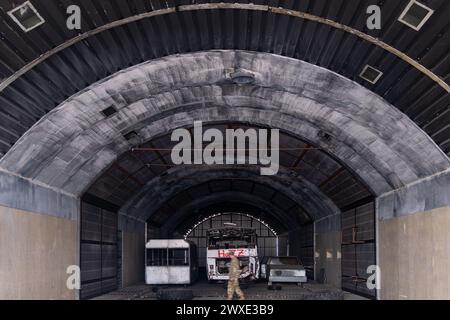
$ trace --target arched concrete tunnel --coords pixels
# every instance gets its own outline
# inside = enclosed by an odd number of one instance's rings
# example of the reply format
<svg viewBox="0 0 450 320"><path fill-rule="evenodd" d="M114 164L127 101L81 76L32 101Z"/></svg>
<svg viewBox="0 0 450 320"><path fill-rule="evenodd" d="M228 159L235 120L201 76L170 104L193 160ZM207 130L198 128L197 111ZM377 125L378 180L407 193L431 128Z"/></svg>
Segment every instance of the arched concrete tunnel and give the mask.
<svg viewBox="0 0 450 320"><path fill-rule="evenodd" d="M161 238L182 238L200 222L216 214L235 213L265 224L278 237L276 251L281 255L297 256L311 271L311 279L373 299L450 299L450 106L448 0L421 0L419 8L431 10L415 27L407 17L410 1L335 0L295 1L120 1L69 1L81 10L81 30L69 30L66 24L66 1L0 1L0 299L85 299L144 282L145 240ZM279 169L275 175L261 175L260 166L244 164L174 164L171 154L177 142L172 139L173 130L184 128L192 133L200 120L204 130L213 129L226 136L226 130L279 130ZM366 25L368 6L380 6L383 28L370 30ZM69 266L81 267L81 291L67 288ZM368 266L379 266L379 289L367 289ZM22 21L13 14L22 4L32 7L37 18Z"/></svg>

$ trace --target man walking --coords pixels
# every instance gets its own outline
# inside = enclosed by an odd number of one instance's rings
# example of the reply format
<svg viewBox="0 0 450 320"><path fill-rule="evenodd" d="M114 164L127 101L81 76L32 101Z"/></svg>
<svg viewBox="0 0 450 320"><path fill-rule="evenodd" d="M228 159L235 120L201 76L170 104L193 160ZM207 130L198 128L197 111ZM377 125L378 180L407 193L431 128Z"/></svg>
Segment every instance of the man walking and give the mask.
<svg viewBox="0 0 450 320"><path fill-rule="evenodd" d="M228 300L233 300L234 296L235 292L236 293L240 300L245 300L245 298L244 294L240 288L239 283L239 279L241 272L240 267L240 263L238 259L235 255L234 251L230 251L229 253L231 260L229 271L229 275L228 290L227 289L228 296Z"/></svg>

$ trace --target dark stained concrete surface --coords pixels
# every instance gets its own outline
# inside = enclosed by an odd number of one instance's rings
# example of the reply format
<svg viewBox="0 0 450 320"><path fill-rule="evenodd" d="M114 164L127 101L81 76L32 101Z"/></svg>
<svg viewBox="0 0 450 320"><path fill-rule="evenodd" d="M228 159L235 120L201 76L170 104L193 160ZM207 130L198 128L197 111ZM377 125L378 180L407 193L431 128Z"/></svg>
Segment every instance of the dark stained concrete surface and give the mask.
<svg viewBox="0 0 450 320"><path fill-rule="evenodd" d="M247 300L341 300L353 298L354 299L364 299L344 292L329 285L314 283L308 283L301 287L294 284L283 284L281 290L267 290L267 282L258 282L253 284L250 284L248 288L243 290L246 295ZM94 300L157 300L157 293L152 290L155 287L142 285L128 287L99 297ZM200 281L192 286L186 287L194 292L194 300L226 300L226 291L223 284L209 284L205 281Z"/></svg>

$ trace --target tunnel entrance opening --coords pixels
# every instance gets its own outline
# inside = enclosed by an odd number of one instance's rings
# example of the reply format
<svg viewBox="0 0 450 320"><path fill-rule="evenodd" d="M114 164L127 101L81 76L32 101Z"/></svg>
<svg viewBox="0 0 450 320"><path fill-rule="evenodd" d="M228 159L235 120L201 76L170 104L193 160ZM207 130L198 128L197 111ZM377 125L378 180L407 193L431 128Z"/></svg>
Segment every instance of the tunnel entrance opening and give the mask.
<svg viewBox="0 0 450 320"><path fill-rule="evenodd" d="M255 230L257 241L256 245L258 253L258 257L273 256L277 256L279 253L279 235L264 221L251 215L243 213L219 213L207 217L197 223L191 228L188 231L185 236L186 239L195 243L198 250L199 266L206 275L208 243L208 231L215 229L224 228L231 223L233 224L235 228L242 228Z"/></svg>

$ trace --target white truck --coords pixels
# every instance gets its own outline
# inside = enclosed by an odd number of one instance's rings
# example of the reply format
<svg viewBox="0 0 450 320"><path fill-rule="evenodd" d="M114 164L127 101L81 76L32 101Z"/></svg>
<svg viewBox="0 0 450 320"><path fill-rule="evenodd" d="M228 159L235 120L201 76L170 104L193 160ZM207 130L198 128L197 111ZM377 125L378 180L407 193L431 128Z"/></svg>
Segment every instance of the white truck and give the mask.
<svg viewBox="0 0 450 320"><path fill-rule="evenodd" d="M256 230L245 228L220 228L216 229L212 229L207 232L207 273L208 281L229 281L230 252L233 252L240 262L242 271L240 277L243 280L255 280L259 278L259 263L257 243L257 237Z"/></svg>

